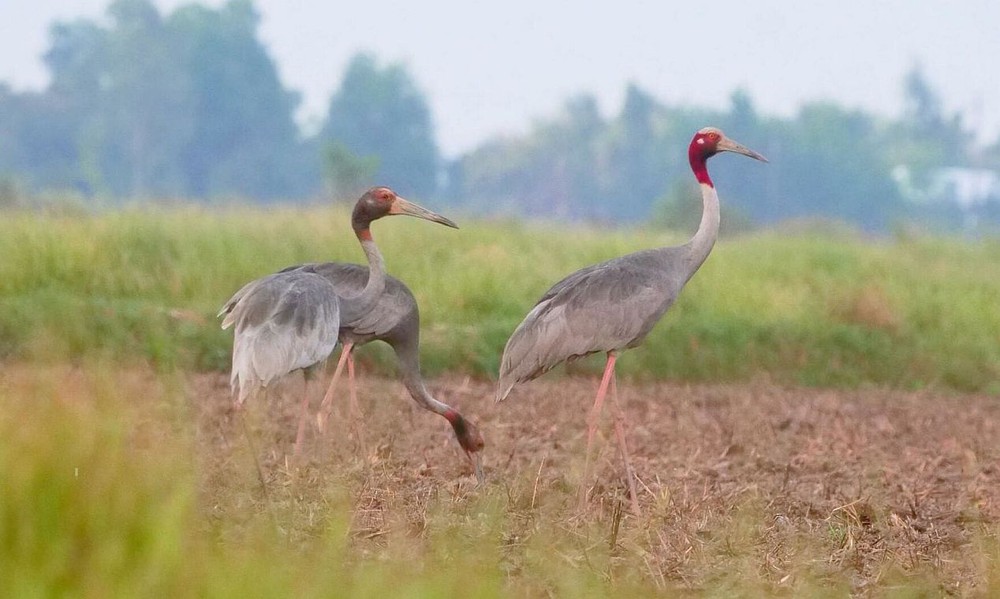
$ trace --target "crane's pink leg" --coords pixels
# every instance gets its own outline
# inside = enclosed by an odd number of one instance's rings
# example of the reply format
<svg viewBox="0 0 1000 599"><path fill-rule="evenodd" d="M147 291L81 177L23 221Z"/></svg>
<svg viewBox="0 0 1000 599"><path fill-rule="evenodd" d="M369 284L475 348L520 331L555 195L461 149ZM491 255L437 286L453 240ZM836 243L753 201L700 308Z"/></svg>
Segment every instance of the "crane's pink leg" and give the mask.
<svg viewBox="0 0 1000 599"><path fill-rule="evenodd" d="M606 395L609 383L612 380L616 358L615 352L611 351L607 355L607 360L602 379L592 408L588 417L588 432L584 475L580 489L580 510L586 505L589 481L591 447L598 424L602 406Z"/></svg>
<svg viewBox="0 0 1000 599"><path fill-rule="evenodd" d="M633 511L637 517L641 514L640 508L637 496L634 470L632 466L625 433L625 419L623 410L619 402L617 390L616 378L613 374L611 382L611 391L615 413L615 430L618 440L626 472L626 478Z"/></svg>
<svg viewBox="0 0 1000 599"><path fill-rule="evenodd" d="M329 417L334 391L337 382L341 374L344 365L351 353L354 344L349 342L343 345L340 357L329 387L321 403L320 408L317 414L317 424L321 433L325 432L326 422Z"/></svg>
<svg viewBox="0 0 1000 599"><path fill-rule="evenodd" d="M355 432L358 443L358 447L361 454L367 461L367 451L363 432L364 422L357 397L355 381L355 373L353 355L349 354L347 360L350 402L352 414L355 424Z"/></svg>
<svg viewBox="0 0 1000 599"><path fill-rule="evenodd" d="M293 452L293 459L297 461L301 457L302 444L304 436L308 412L310 383L308 376L303 376L303 396L301 401L300 414L297 430L297 434Z"/></svg>

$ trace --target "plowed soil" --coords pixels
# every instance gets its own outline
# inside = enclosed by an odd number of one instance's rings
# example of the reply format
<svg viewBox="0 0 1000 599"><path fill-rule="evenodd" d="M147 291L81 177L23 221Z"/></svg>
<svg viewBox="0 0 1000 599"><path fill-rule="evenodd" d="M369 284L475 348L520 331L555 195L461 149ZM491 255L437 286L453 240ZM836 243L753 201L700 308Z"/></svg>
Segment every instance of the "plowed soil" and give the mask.
<svg viewBox="0 0 1000 599"><path fill-rule="evenodd" d="M519 387L501 406L493 405L491 383L446 376L430 382L432 393L478 423L486 439L486 486L477 488L470 465L445 420L418 408L396 380L366 375L362 367L358 383L365 445L361 448L349 417L346 381L338 393L329 435L322 437L310 420L304 459L290 460L301 382L299 377L248 405L245 412L266 486L261 487L223 375L199 375L186 379L197 425L203 499L209 517L231 522L251 504L255 510L277 509L292 542L306 543L324 527L314 516L334 493L355 506L350 533L361 555L377 552L399 526L415 537L428 534L429 513L462 512L485 496L501 506L505 567L514 581L520 574L527 546L553 523L568 531L585 529L589 540L610 547L611 575L661 589L710 589L728 575L752 576L779 591L805 576L861 595L896 578L921 577L945 594L981 594L994 576L1000 506L1000 397L877 389L839 390L788 388L768 383L704 385L618 383L643 514L631 514L614 432L613 401L606 403L595 447L588 503L582 511L576 502L583 470L587 415L598 383L594 378L553 374ZM322 392L317 384L312 401L314 411Z"/></svg>

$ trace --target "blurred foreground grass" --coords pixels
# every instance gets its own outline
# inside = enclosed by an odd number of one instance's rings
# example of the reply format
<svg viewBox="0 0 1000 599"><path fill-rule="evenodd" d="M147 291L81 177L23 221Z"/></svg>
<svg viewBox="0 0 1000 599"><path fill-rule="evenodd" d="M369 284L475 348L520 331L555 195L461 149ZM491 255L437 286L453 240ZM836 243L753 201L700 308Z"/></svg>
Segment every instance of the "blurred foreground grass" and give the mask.
<svg viewBox="0 0 1000 599"><path fill-rule="evenodd" d="M990 596L1000 590L1000 552L988 534L952 545L962 561L959 583L938 574L943 565L901 555L881 561L883 572L863 572L837 554L850 552L847 540L873 526L831 514L826 526L803 528L804 515L791 515L798 525L777 526L772 512L755 493L740 493L724 507L701 508L701 491L658 497L643 518L630 518L620 527L614 510L593 510L583 519L566 503L574 488L540 487L533 471L474 489L471 480L433 481L410 488L396 488L382 465L365 471L345 460L335 468L306 468L302 474L272 472L269 497L262 494L240 436L234 436L230 450L199 437L196 412L207 402L181 376L120 367L98 360L85 360L82 365L18 365L0 372L0 470L6 487L0 497L0 596L167 597L293 596L298 597L593 597L626 596L843 596L862 588L878 596L923 597L952 591ZM682 540L662 537L679 519L692 544L688 551L669 551ZM878 526L891 519L889 505L877 504ZM374 510L381 525L371 531L362 525Z"/></svg>
<svg viewBox="0 0 1000 599"><path fill-rule="evenodd" d="M646 343L620 362L620 373L637 378L703 381L748 380L761 375L788 384L854 386L870 383L906 388L932 386L999 393L1000 384L1000 242L916 237L875 242L847 233L830 234L805 229L767 232L723 240ZM175 207L69 215L9 211L0 221L0 359L62 361L97 355L118 363L149 363L161 370L227 370L231 333L219 330L213 314L244 282L292 264L310 261L363 261L343 208L280 209ZM423 362L430 375L447 370L494 377L504 341L543 290L576 268L637 249L684 241L682 236L643 231L632 232L498 222L467 222L456 216L462 227L458 232L414 219L392 218L376 223L374 230L390 271L411 286L422 308ZM385 348L364 350L376 369L393 371ZM570 368L598 372L602 360L595 359Z"/></svg>
<svg viewBox="0 0 1000 599"><path fill-rule="evenodd" d="M149 374L90 365L83 367L25 367L0 377L0 437L0 468L6 485L0 504L0 592L5 597L62 596L116 597L379 596L496 596L499 590L498 572L490 560L495 551L449 553L462 548L460 536L438 546L439 555L417 556L405 546L376 560L364 560L349 550L350 505L343 492L325 496L315 514L317 534L306 543L293 543L286 516L296 509L277 502L273 515L285 528L276 531L269 516L253 499L256 482L222 491L199 477L199 466L218 457L197 454L184 397L173 379L151 380ZM213 518L221 504L237 513L237 517ZM484 534L475 525L470 534Z"/></svg>

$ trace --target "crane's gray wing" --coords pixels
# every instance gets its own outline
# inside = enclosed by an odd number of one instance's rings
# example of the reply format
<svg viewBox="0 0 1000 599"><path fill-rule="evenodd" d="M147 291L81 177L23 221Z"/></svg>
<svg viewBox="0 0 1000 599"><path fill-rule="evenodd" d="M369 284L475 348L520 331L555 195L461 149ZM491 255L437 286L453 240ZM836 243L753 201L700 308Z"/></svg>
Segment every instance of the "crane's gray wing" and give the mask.
<svg viewBox="0 0 1000 599"><path fill-rule="evenodd" d="M385 290L374 307L366 311L356 310L350 298L361 293L367 282L369 271L368 267L356 264L329 262L306 264L290 268L313 273L323 277L331 283L340 298L341 314L341 327L358 336L384 337L405 319L414 317L419 318L416 300L406 285L397 278L387 275Z"/></svg>
<svg viewBox="0 0 1000 599"><path fill-rule="evenodd" d="M674 279L654 255L648 252L640 252L618 258L577 271L556 284L546 292L513 333L507 343L502 358L497 390L497 401L503 400L515 384L537 377L563 361L597 352L604 352L632 347L642 340L672 303L684 281Z"/></svg>
<svg viewBox="0 0 1000 599"><path fill-rule="evenodd" d="M292 271L270 275L249 283L238 291L225 305L221 313L226 315L222 327L235 326L231 384L241 403L256 387L265 387L276 379L294 370L308 367L327 358L336 345L339 328L339 303L333 287L326 279L312 273Z"/></svg>

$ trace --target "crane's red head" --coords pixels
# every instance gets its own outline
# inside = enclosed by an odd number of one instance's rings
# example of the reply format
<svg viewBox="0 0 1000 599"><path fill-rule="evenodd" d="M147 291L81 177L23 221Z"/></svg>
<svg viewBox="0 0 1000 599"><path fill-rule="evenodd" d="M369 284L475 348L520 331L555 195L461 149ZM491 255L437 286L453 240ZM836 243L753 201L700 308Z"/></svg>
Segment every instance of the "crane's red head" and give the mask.
<svg viewBox="0 0 1000 599"><path fill-rule="evenodd" d="M372 221L386 216L400 214L412 216L439 223L454 228L458 228L454 222L405 199L399 196L392 190L386 187L375 187L368 190L358 201L352 213L352 226L359 238L366 239L371 239L369 228Z"/></svg>
<svg viewBox="0 0 1000 599"><path fill-rule="evenodd" d="M473 462L477 479L480 484L484 482L485 478L482 467L482 459L481 452L485 446L484 439L478 428L455 410L449 410L443 415L451 424L459 442L469 458Z"/></svg>
<svg viewBox="0 0 1000 599"><path fill-rule="evenodd" d="M763 156L726 137L721 130L713 127L707 127L698 131L693 137L689 147L689 162L698 182L712 186L712 182L708 174L706 164L707 159L720 152L727 151L739 153L764 162L769 162Z"/></svg>

